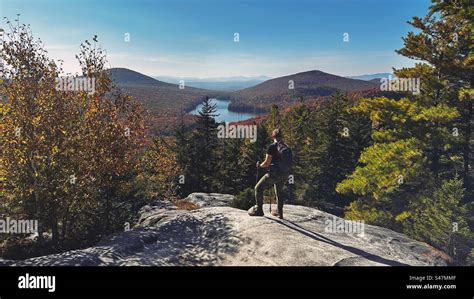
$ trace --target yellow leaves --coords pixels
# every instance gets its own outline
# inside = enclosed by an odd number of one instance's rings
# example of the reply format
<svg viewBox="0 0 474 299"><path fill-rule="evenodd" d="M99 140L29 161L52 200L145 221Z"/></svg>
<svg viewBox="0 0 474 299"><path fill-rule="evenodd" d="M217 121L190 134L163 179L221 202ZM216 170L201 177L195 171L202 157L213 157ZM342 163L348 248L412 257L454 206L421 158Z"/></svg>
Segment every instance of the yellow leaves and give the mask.
<svg viewBox="0 0 474 299"><path fill-rule="evenodd" d="M97 112L98 110L96 106L93 106L91 105L88 111L90 114L93 114Z"/></svg>
<svg viewBox="0 0 474 299"><path fill-rule="evenodd" d="M39 125L41 120L41 116L35 116L37 117L33 117L32 120L32 124L33 126L37 126Z"/></svg>
<svg viewBox="0 0 474 299"><path fill-rule="evenodd" d="M411 213L408 211L403 211L403 212L397 215L396 214L395 220L398 221L402 221L410 217L411 217Z"/></svg>
<svg viewBox="0 0 474 299"><path fill-rule="evenodd" d="M349 110L353 112L363 113L369 116L372 122L393 126L407 126L414 122L424 122L442 124L448 123L459 117L459 113L457 109L446 104L442 103L435 105L425 105L418 101L412 100L408 98L403 98L399 100L390 99L383 97L378 97L380 98L361 99L357 105Z"/></svg>
<svg viewBox="0 0 474 299"><path fill-rule="evenodd" d="M448 123L459 116L458 110L454 107L450 107L444 104L440 104L436 106L426 107L415 109L410 111L409 115L413 120L418 121L426 121L440 123Z"/></svg>
<svg viewBox="0 0 474 299"><path fill-rule="evenodd" d="M52 149L52 153L53 155L58 153L59 152L59 148L56 146L55 145Z"/></svg>
<svg viewBox="0 0 474 299"><path fill-rule="evenodd" d="M367 148L361 155L360 162L366 165L359 167L345 180L338 184L336 190L341 193L346 193L351 191L357 194L364 195L371 194L375 199L379 199L385 194L394 191L400 184L400 176L404 182L416 176L423 169L425 162L419 143L416 139L411 138L388 143L377 143Z"/></svg>
<svg viewBox="0 0 474 299"><path fill-rule="evenodd" d="M398 78L416 78L420 77L425 74L429 74L430 75L434 74L436 70L431 66L425 63L416 63L414 67L397 69L394 73Z"/></svg>
<svg viewBox="0 0 474 299"><path fill-rule="evenodd" d="M472 88L461 88L459 91L459 98L461 101L465 101L474 100L474 89Z"/></svg>

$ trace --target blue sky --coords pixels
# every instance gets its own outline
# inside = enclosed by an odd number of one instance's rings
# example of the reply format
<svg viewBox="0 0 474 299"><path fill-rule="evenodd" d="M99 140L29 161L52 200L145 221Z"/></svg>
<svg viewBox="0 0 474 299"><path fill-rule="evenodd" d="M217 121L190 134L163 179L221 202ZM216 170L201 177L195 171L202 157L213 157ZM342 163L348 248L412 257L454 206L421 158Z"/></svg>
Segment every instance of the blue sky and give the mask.
<svg viewBox="0 0 474 299"><path fill-rule="evenodd" d="M344 76L391 71L392 67L412 66L413 62L393 52L402 46L402 36L412 29L406 22L413 16L424 16L430 4L428 0L232 0L62 0L0 0L0 16L14 19L19 12L21 22L31 24L35 36L43 40L52 58L65 60L65 70L72 72L80 70L74 57L78 51L80 42L97 34L101 46L107 50L110 67L127 67L149 75L164 75L182 77L256 76L263 75L274 77L315 69ZM124 33L130 33L130 43L124 40ZM239 33L239 43L234 42L234 33ZM344 42L343 37L346 32L349 38L349 42Z"/></svg>

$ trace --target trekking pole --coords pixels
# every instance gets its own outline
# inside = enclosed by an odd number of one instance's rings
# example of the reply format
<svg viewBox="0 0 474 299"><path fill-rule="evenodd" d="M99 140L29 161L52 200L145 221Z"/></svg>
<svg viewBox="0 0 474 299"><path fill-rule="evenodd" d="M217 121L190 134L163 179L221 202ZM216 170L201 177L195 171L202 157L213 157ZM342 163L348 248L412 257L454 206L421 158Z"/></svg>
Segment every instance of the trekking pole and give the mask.
<svg viewBox="0 0 474 299"><path fill-rule="evenodd" d="M255 184L256 186L259 180L259 171L260 167L257 166L256 169L257 167L256 176L256 182ZM260 162L260 161L258 160L257 162L259 166Z"/></svg>
<svg viewBox="0 0 474 299"><path fill-rule="evenodd" d="M269 206L269 211L271 214L272 210L272 194L271 194L270 199ZM269 193L272 193L272 190L271 192Z"/></svg>
<svg viewBox="0 0 474 299"><path fill-rule="evenodd" d="M260 159L259 161L258 159L257 164L259 166L255 167L257 168L256 173L256 181L255 185L257 185L259 181L259 174L260 166L259 168L260 163Z"/></svg>

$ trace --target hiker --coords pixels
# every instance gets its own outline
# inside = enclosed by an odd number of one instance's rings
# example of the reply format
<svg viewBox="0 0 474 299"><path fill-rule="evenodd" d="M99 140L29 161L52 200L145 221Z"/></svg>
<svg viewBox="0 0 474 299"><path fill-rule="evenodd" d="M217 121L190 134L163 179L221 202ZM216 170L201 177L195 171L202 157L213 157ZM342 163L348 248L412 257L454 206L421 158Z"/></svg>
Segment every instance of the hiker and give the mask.
<svg viewBox="0 0 474 299"><path fill-rule="evenodd" d="M284 202L283 195L283 187L291 171L292 161L292 153L290 149L282 140L282 135L280 129L275 129L272 133L272 138L274 142L269 146L266 154L265 161L262 163L257 162L257 169L262 168L267 168L268 172L256 183L255 188L256 205L249 212L249 216L264 216L263 207L263 194L264 190L274 186L275 193L277 204L277 210L271 211L272 215L283 219L283 206Z"/></svg>

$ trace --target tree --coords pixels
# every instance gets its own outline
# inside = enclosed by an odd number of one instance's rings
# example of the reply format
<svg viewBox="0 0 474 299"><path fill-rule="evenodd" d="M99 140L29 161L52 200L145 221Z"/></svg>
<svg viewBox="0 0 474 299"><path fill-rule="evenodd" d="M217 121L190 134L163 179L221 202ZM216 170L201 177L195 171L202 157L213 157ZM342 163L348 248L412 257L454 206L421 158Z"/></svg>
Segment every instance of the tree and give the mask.
<svg viewBox="0 0 474 299"><path fill-rule="evenodd" d="M199 182L193 182L192 180L194 177L192 173L191 162L191 147L189 142L191 137L185 125L184 120L184 115L181 111L180 121L174 133L175 140L174 144L174 148L176 163L180 170L177 193L182 197L186 196L193 191L193 186Z"/></svg>
<svg viewBox="0 0 474 299"><path fill-rule="evenodd" d="M409 212L404 217L408 218L404 223L404 230L418 239L425 240L431 244L447 253L454 258L455 264L465 264L467 258L473 245L472 233L466 220L468 211L467 207L461 203L464 195L463 181L457 178L440 182L440 186L433 186L433 192L421 197L419 201L411 202Z"/></svg>
<svg viewBox="0 0 474 299"><path fill-rule="evenodd" d="M321 145L324 150L318 162L321 168L320 175L317 179L321 189L319 191L326 195L326 200L340 206L344 206L351 200L346 196L342 196L336 192L336 184L348 176L355 168L362 149L367 146L370 139L370 128L367 126L368 120L359 114L350 114L348 110L352 105L346 96L337 92L329 100L318 116L321 130Z"/></svg>
<svg viewBox="0 0 474 299"><path fill-rule="evenodd" d="M359 161L361 163L351 175L337 186L338 192L345 193L352 192L363 197L364 205L351 205L349 215L361 214L353 209L361 206L368 208L373 205L377 205L376 201L382 199L387 201L386 209L392 213L392 222L396 219L397 215L406 211L408 199L422 191L424 186L431 180L436 178L439 173L439 161L442 160L449 164L449 146L450 134L449 130L450 124L458 115L456 109L448 106L438 98L433 98L424 92L420 95L399 100L388 99L384 97L371 99L363 99L351 111L363 113L369 116L374 125L372 136L374 144L363 151ZM396 76L402 76L404 72L398 72ZM432 105L435 100L440 102L436 105ZM439 94L443 94L443 90L439 90ZM384 224L389 220L383 219Z"/></svg>
<svg viewBox="0 0 474 299"><path fill-rule="evenodd" d="M400 54L410 58L427 62L432 66L440 80L445 80L452 91L456 92L454 104L458 110L459 114L455 128L459 128L462 153L461 157L463 166L462 170L463 180L467 191L471 196L472 166L472 130L474 119L472 104L474 100L473 80L474 60L474 45L472 33L472 21L474 13L469 1L452 1L432 0L433 4L424 18L415 17L408 23L420 31L416 33L410 32L404 39L404 47L396 51Z"/></svg>
<svg viewBox="0 0 474 299"><path fill-rule="evenodd" d="M159 199L174 200L178 199L179 177L183 172L180 168L177 162L177 152L175 152L176 145L172 144L168 144L173 141L162 137L155 137L151 146L149 146L144 154L141 158L140 170L135 178L136 186L136 197L142 199L146 202Z"/></svg>
<svg viewBox="0 0 474 299"><path fill-rule="evenodd" d="M287 137L285 139L292 149L294 154L294 168L296 191L296 195L299 201L311 201L322 208L326 208L328 203L343 207L352 199L348 196L337 194L335 190L336 184L343 179L354 170L361 151L370 141L370 129L368 119L358 115L349 114L348 110L352 105L345 95L339 93L332 96L322 104L320 108L312 111L301 100L284 118L284 126Z"/></svg>
<svg viewBox="0 0 474 299"><path fill-rule="evenodd" d="M198 191L211 192L217 184L217 156L216 154L218 142L217 133L217 127L218 125L215 120L216 115L216 105L208 96L203 100L201 109L196 117L196 128L191 136L189 158L190 156L189 166L191 170L191 177L186 179L190 184L192 191Z"/></svg>
<svg viewBox="0 0 474 299"><path fill-rule="evenodd" d="M216 178L216 190L222 193L238 194L238 193L249 185L245 186L245 166L241 164L242 147L244 142L242 139L219 139L219 147L217 153L217 160L215 172Z"/></svg>
<svg viewBox="0 0 474 299"><path fill-rule="evenodd" d="M81 51L77 58L82 70L81 76L75 76L94 83L92 89L70 89L58 83L63 73L61 66L47 57L42 44L33 38L28 26L23 25L11 28L0 53L0 57L5 66L4 73L5 80L4 93L6 101L2 106L1 139L0 169L4 179L1 206L2 213L12 216L39 220L39 242L46 231L52 233L52 246L58 250L69 239L79 246L93 242L102 236L121 227L130 216L127 212L131 205L129 196L131 177L135 173L138 155L143 139L144 126L141 106L129 97L116 92L104 67L106 62L104 51L87 41L81 47Z"/></svg>
<svg viewBox="0 0 474 299"><path fill-rule="evenodd" d="M281 117L278 105L274 104L271 106L271 110L267 118L265 124L266 122L268 132L271 134L274 129L279 128L282 126L282 117Z"/></svg>
<svg viewBox="0 0 474 299"><path fill-rule="evenodd" d="M409 23L421 31L417 34L410 32L404 39L404 47L396 52L408 57L428 62L394 71L397 77L410 79L417 78L421 81L419 94L407 94L399 100L389 99L384 97L363 99L351 110L368 116L372 122L374 144L363 151L359 161L361 165L346 179L336 186L339 193L356 193L360 198L349 206L346 217L353 219L363 219L372 223L387 225L392 228L401 230L415 237L428 241L449 252L444 236L451 236L449 221L467 220L468 214L463 212L459 202L466 201L472 194L470 179L472 143L471 131L472 123L472 42L470 32L472 13L467 3L448 2L435 0L427 16L422 19L416 17ZM455 177L458 172L462 173L462 181ZM440 205L430 209L425 206L434 204ZM439 212L445 216L430 215ZM460 187L463 182L466 192Z"/></svg>

